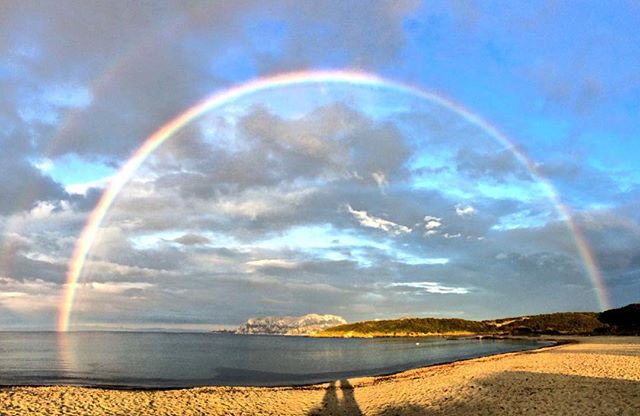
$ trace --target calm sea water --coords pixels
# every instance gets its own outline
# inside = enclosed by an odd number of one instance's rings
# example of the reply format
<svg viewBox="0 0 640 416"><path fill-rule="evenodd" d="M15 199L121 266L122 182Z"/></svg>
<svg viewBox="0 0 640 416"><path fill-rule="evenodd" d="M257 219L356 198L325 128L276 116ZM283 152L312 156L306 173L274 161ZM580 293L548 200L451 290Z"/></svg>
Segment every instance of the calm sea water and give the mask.
<svg viewBox="0 0 640 416"><path fill-rule="evenodd" d="M347 377L384 374L432 364L505 352L530 349L542 346L540 342L495 340L448 340L441 338L334 339L266 336L240 336L229 334L189 333L82 332L61 334L52 332L0 332L0 385L35 385L66 384L95 386L161 388L209 385L255 385L265 386L307 384L334 380Z"/></svg>

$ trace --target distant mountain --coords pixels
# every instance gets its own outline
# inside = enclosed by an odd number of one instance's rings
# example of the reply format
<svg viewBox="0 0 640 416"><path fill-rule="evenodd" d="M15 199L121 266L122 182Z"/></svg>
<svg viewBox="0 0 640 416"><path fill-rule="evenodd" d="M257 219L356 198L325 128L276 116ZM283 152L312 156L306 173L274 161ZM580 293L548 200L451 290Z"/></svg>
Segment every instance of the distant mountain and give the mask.
<svg viewBox="0 0 640 416"><path fill-rule="evenodd" d="M309 335L330 327L347 323L342 317L335 315L330 315L308 314L303 316L269 316L258 318L252 318L237 328L235 334L259 334L282 335Z"/></svg>
<svg viewBox="0 0 640 416"><path fill-rule="evenodd" d="M389 320L366 321L340 325L326 329L315 334L315 336L336 337L414 336L437 335L538 335L546 334L551 335L555 334L572 335L604 335L609 334L620 335L640 335L640 304L632 304L622 308L609 310L601 313L589 312L564 312L481 321L458 319L420 318L408 318Z"/></svg>

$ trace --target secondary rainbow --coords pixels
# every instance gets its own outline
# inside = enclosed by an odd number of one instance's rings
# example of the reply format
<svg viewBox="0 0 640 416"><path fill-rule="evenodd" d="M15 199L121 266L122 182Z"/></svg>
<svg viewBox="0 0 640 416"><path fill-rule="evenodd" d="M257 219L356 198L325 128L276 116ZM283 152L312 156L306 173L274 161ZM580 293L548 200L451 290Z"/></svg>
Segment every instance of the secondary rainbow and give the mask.
<svg viewBox="0 0 640 416"><path fill-rule="evenodd" d="M202 100L162 126L145 141L132 155L112 179L88 219L76 243L68 268L59 311L57 326L57 331L67 331L79 278L101 223L118 194L149 155L181 128L207 112L250 94L283 87L308 84L348 84L373 88L390 89L407 94L435 103L451 110L462 116L468 122L479 127L510 150L518 160L544 188L559 214L565 219L595 291L601 310L609 307L605 288L595 260L580 230L572 217L569 209L562 204L557 192L550 182L540 175L534 163L503 134L496 128L464 107L448 99L417 87L366 73L353 71L304 71L290 73L257 79L216 93Z"/></svg>

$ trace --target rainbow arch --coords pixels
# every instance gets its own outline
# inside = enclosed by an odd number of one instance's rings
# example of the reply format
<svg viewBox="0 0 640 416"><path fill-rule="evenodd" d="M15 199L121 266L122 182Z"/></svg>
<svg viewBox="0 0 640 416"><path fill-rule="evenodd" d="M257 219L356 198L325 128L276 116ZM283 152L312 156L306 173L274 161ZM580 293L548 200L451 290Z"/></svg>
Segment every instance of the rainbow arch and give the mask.
<svg viewBox="0 0 640 416"><path fill-rule="evenodd" d="M535 164L502 133L488 122L464 107L446 98L418 87L363 72L343 70L339 71L300 71L256 79L215 93L200 101L163 125L154 133L135 151L111 180L88 219L77 241L69 263L59 307L56 327L58 331L67 331L68 329L79 278L98 230L109 209L122 189L149 155L180 129L207 112L247 95L283 87L310 84L346 84L393 90L435 103L455 112L461 116L468 122L478 127L510 150L516 158L542 186L558 212L566 221L597 297L600 308L606 310L609 306L606 290L596 262L582 233L572 217L569 208L564 205L553 185L540 174Z"/></svg>

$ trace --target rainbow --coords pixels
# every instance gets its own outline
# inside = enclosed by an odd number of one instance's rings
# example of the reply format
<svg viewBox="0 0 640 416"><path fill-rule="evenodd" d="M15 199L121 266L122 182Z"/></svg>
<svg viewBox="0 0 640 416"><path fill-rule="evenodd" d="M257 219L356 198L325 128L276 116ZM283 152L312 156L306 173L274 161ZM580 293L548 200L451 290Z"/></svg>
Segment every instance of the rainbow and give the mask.
<svg viewBox="0 0 640 416"><path fill-rule="evenodd" d="M470 123L480 128L511 151L516 158L544 188L559 214L565 218L594 289L601 309L609 308L605 287L595 260L582 233L573 219L569 209L563 205L557 192L550 182L539 173L535 164L502 133L496 128L471 111L452 101L418 87L383 78L367 73L352 71L301 71L257 79L213 94L197 103L162 126L144 141L113 177L87 221L76 243L68 268L57 320L57 331L67 331L74 302L79 277L82 271L87 257L103 219L119 193L149 155L180 129L207 112L251 94L288 86L315 84L344 84L382 89L389 89L435 103L457 113Z"/></svg>

